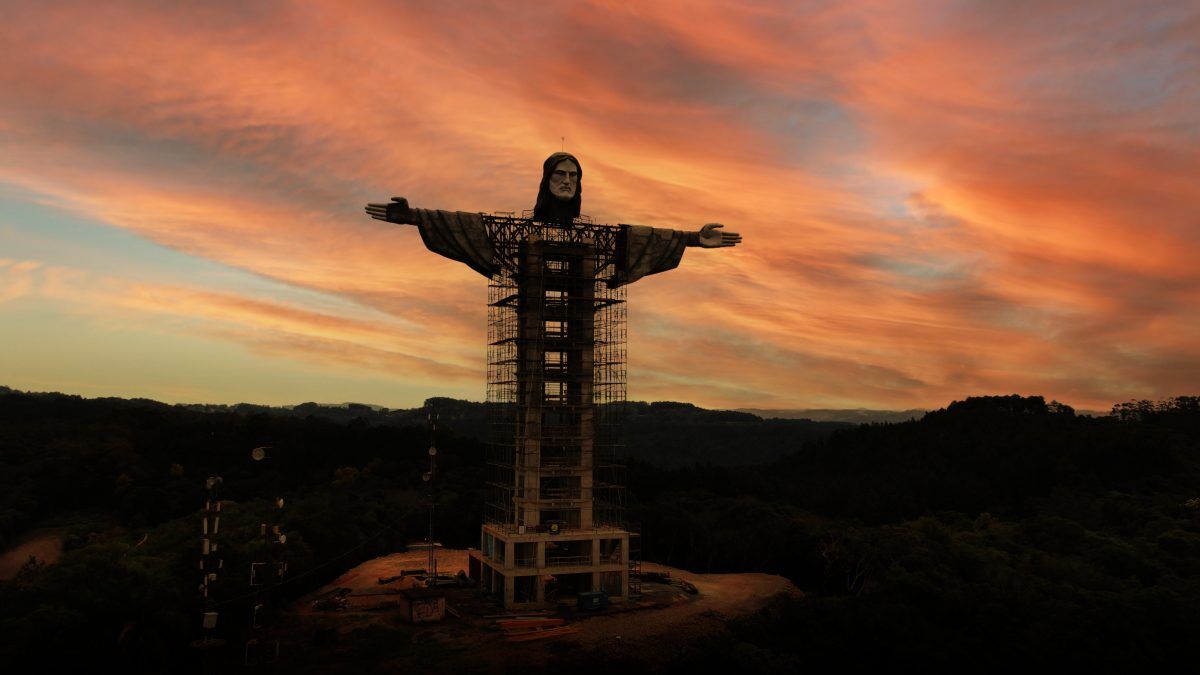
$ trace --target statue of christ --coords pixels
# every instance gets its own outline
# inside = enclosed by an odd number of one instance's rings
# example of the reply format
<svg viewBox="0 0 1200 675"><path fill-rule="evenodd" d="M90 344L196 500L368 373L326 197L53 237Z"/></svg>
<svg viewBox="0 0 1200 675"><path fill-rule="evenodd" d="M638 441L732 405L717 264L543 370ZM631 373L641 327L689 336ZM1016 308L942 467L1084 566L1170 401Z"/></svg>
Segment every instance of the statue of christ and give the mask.
<svg viewBox="0 0 1200 675"><path fill-rule="evenodd" d="M572 579L576 590L603 590L622 600L630 596L630 540L638 535L624 528L621 422L625 392L624 285L677 266L687 246L714 248L736 246L742 238L712 222L695 232L631 225L595 225L580 216L582 169L577 157L557 152L546 159L533 218L413 208L402 198L367 205L366 212L374 219L417 226L428 250L462 263L489 278L488 395L489 410L488 491L479 549L471 553L483 589L503 596L505 607L552 604L557 588L546 579Z"/></svg>
<svg viewBox="0 0 1200 675"><path fill-rule="evenodd" d="M416 225L427 248L440 255L463 263L485 276L490 277L498 272L502 263L498 258L487 228L487 216L477 213L411 208L405 198L395 196L390 203L370 203L365 212L376 219L394 223ZM685 232L671 229L622 224L617 226L613 266L606 282L613 287L632 283L644 276L674 269L679 263L687 246L709 248L731 247L741 242L740 234L722 231L723 224L709 222L696 232ZM547 158L543 166L543 173L532 221L569 227L580 214L582 182L581 164L572 154L558 151Z"/></svg>

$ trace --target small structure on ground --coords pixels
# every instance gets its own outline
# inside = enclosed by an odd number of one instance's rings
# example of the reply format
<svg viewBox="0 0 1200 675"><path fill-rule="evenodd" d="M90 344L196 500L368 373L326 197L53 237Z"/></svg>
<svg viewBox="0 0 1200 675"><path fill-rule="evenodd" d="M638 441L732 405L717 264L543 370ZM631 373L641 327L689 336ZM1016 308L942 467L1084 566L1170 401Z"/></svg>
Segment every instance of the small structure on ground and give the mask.
<svg viewBox="0 0 1200 675"><path fill-rule="evenodd" d="M415 587L399 590L399 596L400 615L407 621L414 623L423 623L440 621L444 618L446 609L446 592L435 588L426 588Z"/></svg>

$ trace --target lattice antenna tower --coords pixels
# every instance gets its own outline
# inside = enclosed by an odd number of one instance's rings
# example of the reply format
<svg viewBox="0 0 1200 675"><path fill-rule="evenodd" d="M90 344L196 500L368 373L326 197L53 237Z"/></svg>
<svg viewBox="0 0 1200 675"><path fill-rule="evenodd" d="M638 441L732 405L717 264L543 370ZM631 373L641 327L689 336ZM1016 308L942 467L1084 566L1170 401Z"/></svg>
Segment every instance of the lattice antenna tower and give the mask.
<svg viewBox="0 0 1200 675"><path fill-rule="evenodd" d="M221 502L218 491L223 479L219 476L209 476L205 483L207 493L201 516L201 548L198 566L201 576L201 582L198 589L202 597L203 605L202 627L204 632L202 643L209 646L213 643L212 632L217 626L218 613L215 609L214 589L219 573L223 568L223 561L219 553L218 538L220 527Z"/></svg>
<svg viewBox="0 0 1200 675"><path fill-rule="evenodd" d="M278 639L264 639L265 618L272 588L282 582L287 569L287 562L284 555L287 536L281 529L282 512L285 500L279 495L277 484L266 520L260 523L259 535L267 544L267 554L264 560L255 560L250 563L249 585L254 593L254 598L249 619L249 636L246 641L244 659L246 665L278 660L281 646ZM260 463L271 458L272 446L261 446L253 449L249 455L254 462Z"/></svg>

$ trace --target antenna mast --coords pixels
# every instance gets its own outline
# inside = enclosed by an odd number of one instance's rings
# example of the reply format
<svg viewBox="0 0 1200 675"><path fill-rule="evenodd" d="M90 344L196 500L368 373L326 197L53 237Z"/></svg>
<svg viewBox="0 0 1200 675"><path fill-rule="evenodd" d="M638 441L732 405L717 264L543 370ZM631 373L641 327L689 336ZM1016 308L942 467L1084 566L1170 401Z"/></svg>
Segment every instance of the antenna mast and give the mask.
<svg viewBox="0 0 1200 675"><path fill-rule="evenodd" d="M429 514L427 571L429 571L428 586L436 586L437 580L437 564L434 540L435 508L434 479L436 468L436 459L437 451L436 447L437 413L431 409L428 415L429 425L430 444L428 452L430 462L429 469L423 476L423 480L428 483Z"/></svg>

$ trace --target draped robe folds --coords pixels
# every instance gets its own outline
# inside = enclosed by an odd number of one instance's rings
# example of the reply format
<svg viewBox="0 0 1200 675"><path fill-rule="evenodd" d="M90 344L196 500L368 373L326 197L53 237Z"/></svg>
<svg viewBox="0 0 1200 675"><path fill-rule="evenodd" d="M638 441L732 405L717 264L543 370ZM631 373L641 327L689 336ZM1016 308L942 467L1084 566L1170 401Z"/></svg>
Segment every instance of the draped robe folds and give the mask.
<svg viewBox="0 0 1200 675"><path fill-rule="evenodd" d="M483 216L477 213L422 209L411 209L412 219L419 229L423 242L430 251L467 265L484 276L490 277L501 270L495 250L487 234ZM633 283L644 276L674 269L680 262L690 234L672 229L621 224L616 239L615 273L607 282L613 287Z"/></svg>

